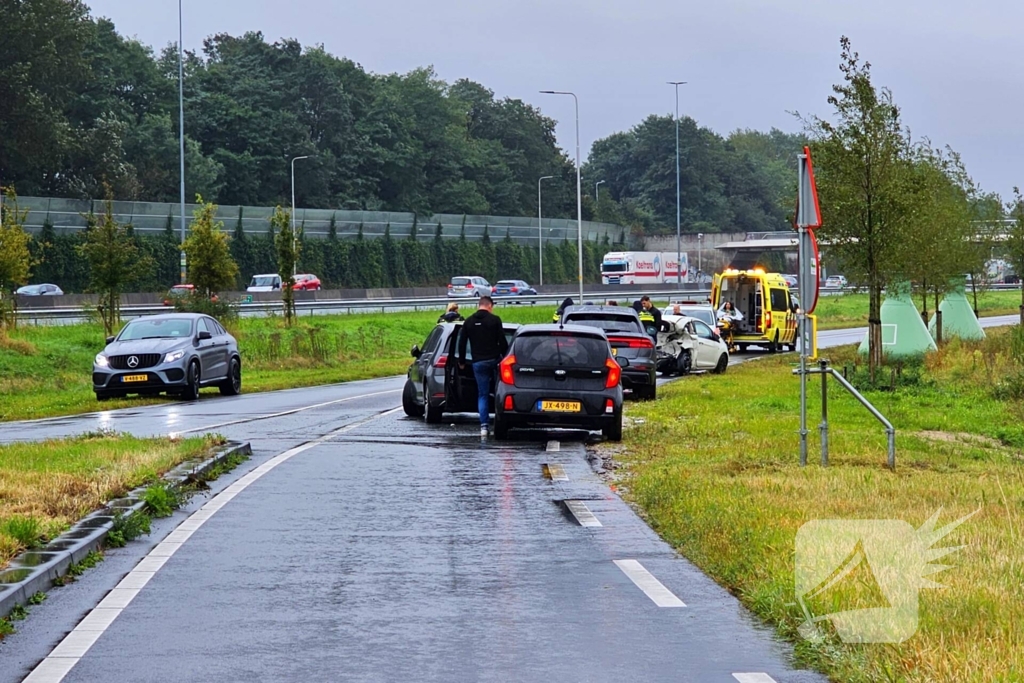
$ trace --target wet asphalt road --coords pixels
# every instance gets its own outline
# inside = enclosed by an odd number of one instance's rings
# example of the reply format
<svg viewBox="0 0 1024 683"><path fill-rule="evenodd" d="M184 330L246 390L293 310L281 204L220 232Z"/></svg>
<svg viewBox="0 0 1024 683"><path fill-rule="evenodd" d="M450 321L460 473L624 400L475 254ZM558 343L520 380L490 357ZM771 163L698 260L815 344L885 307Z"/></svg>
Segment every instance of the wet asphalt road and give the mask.
<svg viewBox="0 0 1024 683"><path fill-rule="evenodd" d="M331 681L541 681L825 681L823 677L794 668L784 647L730 596L663 543L589 468L580 432L522 432L512 443L481 442L471 415L430 427L399 412L401 379L389 379L225 399L213 396L192 404L175 403L64 419L3 425L2 439L41 439L103 427L145 435L212 431L253 443L254 458L171 518L157 523L151 537L107 553L107 560L69 587L58 589L0 647L0 682L21 680L50 655L31 680L56 680L67 667L66 681ZM82 653L58 644L77 626L92 645L79 660L57 655ZM863 332L822 333L822 344L858 341ZM126 576L149 579L140 591L110 590ZM124 609L91 611L101 602L131 595ZM103 631L95 630L98 616L117 616ZM171 532L185 542L158 545Z"/></svg>

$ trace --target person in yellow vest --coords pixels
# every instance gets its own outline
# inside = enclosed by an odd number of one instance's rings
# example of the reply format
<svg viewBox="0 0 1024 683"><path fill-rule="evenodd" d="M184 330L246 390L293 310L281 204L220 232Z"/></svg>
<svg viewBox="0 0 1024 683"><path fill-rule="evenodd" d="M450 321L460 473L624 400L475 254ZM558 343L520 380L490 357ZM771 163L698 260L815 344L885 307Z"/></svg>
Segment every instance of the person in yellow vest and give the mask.
<svg viewBox="0 0 1024 683"><path fill-rule="evenodd" d="M563 314L566 308L575 305L571 297L566 297L556 311L553 316L553 323L558 324L561 320Z"/></svg>

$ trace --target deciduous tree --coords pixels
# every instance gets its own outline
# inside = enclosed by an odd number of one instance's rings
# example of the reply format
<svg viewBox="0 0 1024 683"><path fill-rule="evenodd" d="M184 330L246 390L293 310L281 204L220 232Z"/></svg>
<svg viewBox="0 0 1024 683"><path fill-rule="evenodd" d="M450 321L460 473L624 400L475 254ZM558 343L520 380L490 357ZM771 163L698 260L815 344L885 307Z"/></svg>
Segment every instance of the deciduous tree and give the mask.
<svg viewBox="0 0 1024 683"><path fill-rule="evenodd" d="M204 202L201 196L196 198L198 204L189 228L189 234L183 246L187 257L189 278L195 289L196 295L208 301L214 294L232 289L236 285L239 269L232 255L229 236L223 230L223 223L216 220L217 205Z"/></svg>

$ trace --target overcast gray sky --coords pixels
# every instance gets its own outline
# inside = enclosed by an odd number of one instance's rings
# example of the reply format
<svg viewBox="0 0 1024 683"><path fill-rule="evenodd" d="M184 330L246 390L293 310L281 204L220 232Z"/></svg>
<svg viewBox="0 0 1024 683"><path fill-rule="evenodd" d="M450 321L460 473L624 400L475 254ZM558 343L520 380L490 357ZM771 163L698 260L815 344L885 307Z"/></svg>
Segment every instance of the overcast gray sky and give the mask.
<svg viewBox="0 0 1024 683"><path fill-rule="evenodd" d="M572 99L537 94L540 89L574 90L580 97L582 155L594 140L633 126L651 113L671 114L675 102L669 80L689 80L680 90L681 111L722 134L739 127L796 131L800 126L786 111L827 114L830 86L838 80L838 37L848 34L861 55L872 63L876 84L891 87L914 134L961 151L972 175L986 188L1007 195L1012 185L1024 185L1024 171L1016 158L1024 141L1019 112L1024 96L1024 57L1018 31L1024 20L1024 3L1002 0L968 2L945 0L716 0L701 2L678 0L395 0L333 2L329 0L184 0L184 45L197 50L206 35L261 30L269 40L294 37L304 44L323 43L330 53L351 58L372 72L403 72L429 64L448 82L466 76L494 90L497 95L524 99L559 121L559 143L572 153L574 141ZM95 15L112 18L120 32L159 48L177 39L177 3L172 0L86 0Z"/></svg>

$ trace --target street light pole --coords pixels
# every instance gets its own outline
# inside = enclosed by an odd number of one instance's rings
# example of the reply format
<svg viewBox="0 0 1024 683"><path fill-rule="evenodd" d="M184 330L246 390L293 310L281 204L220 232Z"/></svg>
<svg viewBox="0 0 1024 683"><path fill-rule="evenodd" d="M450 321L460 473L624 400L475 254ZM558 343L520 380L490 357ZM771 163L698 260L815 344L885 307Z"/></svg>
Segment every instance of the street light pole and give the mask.
<svg viewBox="0 0 1024 683"><path fill-rule="evenodd" d="M297 241L295 217L295 162L299 160L308 159L310 156L298 156L291 159L291 203L292 207L291 214L293 249L293 279L297 272L297 257L295 257L295 252Z"/></svg>
<svg viewBox="0 0 1024 683"><path fill-rule="evenodd" d="M539 284L543 287L543 245L542 222L542 205L541 182L555 177L550 175L538 178L538 228L539 250Z"/></svg>
<svg viewBox="0 0 1024 683"><path fill-rule="evenodd" d="M567 91L541 91L542 94L551 94L572 96L575 103L576 160L577 188L577 211L578 233L578 274L580 303L583 304L583 251L582 228L582 205L581 182L580 150L579 133L579 111L578 98L575 93Z"/></svg>
<svg viewBox="0 0 1024 683"><path fill-rule="evenodd" d="M183 100L183 19L182 0L178 0L179 10L179 40L178 44L179 62L179 145L180 167L180 235L182 247L180 254L180 272L181 284L187 284L187 261L183 246L186 239L185 194L185 154Z"/></svg>
<svg viewBox="0 0 1024 683"><path fill-rule="evenodd" d="M703 282L702 260L702 256L704 233L698 233L698 246L699 250L698 255L698 276Z"/></svg>
<svg viewBox="0 0 1024 683"><path fill-rule="evenodd" d="M595 204L599 207L599 186L607 181L605 180L601 180L595 183ZM594 210L596 211L597 206Z"/></svg>
<svg viewBox="0 0 1024 683"><path fill-rule="evenodd" d="M676 148L676 182L677 216L677 284L681 284L681 274L682 270L681 265L681 197L680 174L680 143L679 120L679 98L678 89L680 85L684 85L688 82L667 82L675 87L675 126Z"/></svg>

